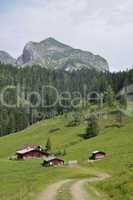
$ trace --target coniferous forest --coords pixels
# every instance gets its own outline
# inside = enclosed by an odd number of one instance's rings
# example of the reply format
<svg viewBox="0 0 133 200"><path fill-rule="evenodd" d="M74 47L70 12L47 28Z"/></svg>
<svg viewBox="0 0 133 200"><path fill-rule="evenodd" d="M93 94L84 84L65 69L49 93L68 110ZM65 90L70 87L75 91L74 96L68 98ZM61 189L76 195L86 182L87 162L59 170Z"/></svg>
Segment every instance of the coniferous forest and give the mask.
<svg viewBox="0 0 133 200"><path fill-rule="evenodd" d="M0 136L1 136L16 132L23 129L32 124L43 119L50 118L56 115L71 111L74 107L70 106L70 102L79 92L82 98L86 99L89 92L95 91L99 93L103 93L108 90L109 86L111 87L113 91L116 95L122 88L129 84L133 84L133 69L127 71L114 73L108 72L101 72L94 70L82 68L81 70L69 72L61 70L49 70L40 66L36 66L20 68L9 65L0 64L0 104ZM59 99L56 99L57 95L56 90L60 96L61 103L59 103ZM71 94L68 101L68 96L67 91ZM54 104L55 100L57 102Z"/></svg>

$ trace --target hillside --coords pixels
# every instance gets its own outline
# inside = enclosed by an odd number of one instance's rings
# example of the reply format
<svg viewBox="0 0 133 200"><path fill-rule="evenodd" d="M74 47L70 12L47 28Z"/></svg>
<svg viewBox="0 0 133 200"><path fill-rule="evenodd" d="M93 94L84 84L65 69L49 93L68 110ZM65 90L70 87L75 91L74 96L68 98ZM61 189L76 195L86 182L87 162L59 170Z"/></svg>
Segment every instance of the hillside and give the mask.
<svg viewBox="0 0 133 200"><path fill-rule="evenodd" d="M52 182L66 178L83 177L91 176L97 171L102 171L112 173L112 178L99 184L95 184L96 187L106 195L106 200L111 199L115 200L122 199L127 199L131 200L133 195L132 190L132 172L133 168L131 167L133 154L132 146L133 144L133 136L132 132L133 128L132 119L125 119L124 127L118 128L113 127L104 129L102 127L100 134L95 138L88 140L84 140L79 137L79 134L84 133L86 125L84 122L78 127L65 127L66 121L66 117L59 117L49 120L43 121L34 125L19 133L18 133L0 138L0 175L1 173L0 192L1 200L9 199L11 200L18 199L22 199L26 200L35 199L36 194L43 189L44 186ZM54 152L59 149L66 149L67 153L64 161L77 159L82 167L74 168L75 169L66 167L62 168L50 168L46 169L41 166L41 160L27 161L9 161L8 157L14 154L16 150L24 144L40 144L44 146L48 137L50 137L52 144L52 151ZM104 159L98 162L89 165L87 162L90 152L98 149L103 150L107 152L108 156ZM106 120L100 122L101 128L102 126L111 122ZM52 132L52 128L61 128L56 132ZM8 178L8 184L7 181L7 176Z"/></svg>
<svg viewBox="0 0 133 200"><path fill-rule="evenodd" d="M4 98L6 105L9 104L9 106L4 106L1 97L0 102L0 110L1 108L0 117L0 122L1 126L0 131L0 136L7 135L11 133L17 132L26 128L30 124L32 124L43 119L49 118L52 116L59 115L66 112L66 108L64 108L66 101L62 102L62 94L65 98L65 92L69 92L71 97L71 101L67 100L68 107L67 111L71 111L71 102L75 97L79 97L79 92L82 99L87 99L88 93L93 91L97 91L101 93L104 93L108 91L110 84L112 89L116 96L118 95L120 90L124 87L125 82L129 85L131 85L133 81L133 69L126 72L110 73L112 72L105 73L94 70L86 69L86 68L77 71L69 72L62 70L49 70L45 68L38 66L19 68L15 66L0 64L0 93L4 94ZM11 105L16 105L18 102L17 109L9 107ZM52 106L57 99L57 95L59 97L57 102ZM33 110L29 108L33 106L35 107ZM37 100L39 95L40 101ZM9 119L7 120L2 120L4 118ZM51 107L47 109L47 105ZM34 106L36 104L37 102L38 106ZM18 92L19 89L22 92ZM35 95L31 95L34 93L35 91ZM13 89L8 89L11 87Z"/></svg>

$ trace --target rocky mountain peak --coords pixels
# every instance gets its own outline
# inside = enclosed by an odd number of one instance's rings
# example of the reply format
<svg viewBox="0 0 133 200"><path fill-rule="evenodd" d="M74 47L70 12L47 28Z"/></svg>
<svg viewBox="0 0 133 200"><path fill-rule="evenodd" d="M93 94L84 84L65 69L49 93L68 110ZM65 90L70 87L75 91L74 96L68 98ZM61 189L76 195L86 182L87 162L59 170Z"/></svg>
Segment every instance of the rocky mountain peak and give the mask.
<svg viewBox="0 0 133 200"><path fill-rule="evenodd" d="M108 71L109 67L107 61L102 57L98 55L94 55L94 54L88 51L84 51L79 49L75 49L70 46L67 45L62 43L51 37L39 42L33 42L31 41L26 44L23 50L23 52L21 56L17 59L17 61L13 58L7 53L2 51L0 51L0 62L5 64L9 64L16 65L24 67L25 66L39 65L46 68L57 69L63 69L67 71L79 70L83 68L95 69L101 71Z"/></svg>
<svg viewBox="0 0 133 200"><path fill-rule="evenodd" d="M71 47L67 45L62 43L51 37L48 38L40 42L40 44L43 44L47 46L53 46L64 47L68 48L67 47L71 48Z"/></svg>
<svg viewBox="0 0 133 200"><path fill-rule="evenodd" d="M17 59L17 64L23 66L41 65L42 66L46 68L60 69L59 68L69 71L78 70L85 67L88 68L94 68L100 71L105 71L109 69L108 63L105 59L98 55L95 55L87 51L84 51L79 49L75 49L67 45L62 43L51 37L48 38L38 43L36 42L30 42L25 45L22 55Z"/></svg>

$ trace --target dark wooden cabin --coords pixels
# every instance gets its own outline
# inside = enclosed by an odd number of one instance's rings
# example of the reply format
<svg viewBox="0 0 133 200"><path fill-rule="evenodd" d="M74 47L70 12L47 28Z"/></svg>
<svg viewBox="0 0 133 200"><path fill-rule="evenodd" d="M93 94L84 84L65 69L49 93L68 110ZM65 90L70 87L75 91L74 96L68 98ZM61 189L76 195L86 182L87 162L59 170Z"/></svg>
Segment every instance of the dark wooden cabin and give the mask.
<svg viewBox="0 0 133 200"><path fill-rule="evenodd" d="M92 160L96 160L104 158L106 155L106 153L102 151L95 151L93 152L92 153L92 154L90 158L88 159Z"/></svg>
<svg viewBox="0 0 133 200"><path fill-rule="evenodd" d="M60 166L64 165L64 160L61 159L56 157L47 157L49 158L45 158L43 164L43 166L47 167L52 166Z"/></svg>
<svg viewBox="0 0 133 200"><path fill-rule="evenodd" d="M49 153L44 151L40 146L32 145L28 145L26 146L22 149L17 151L16 153L18 161L19 160L27 160L35 158L44 158L49 156Z"/></svg>

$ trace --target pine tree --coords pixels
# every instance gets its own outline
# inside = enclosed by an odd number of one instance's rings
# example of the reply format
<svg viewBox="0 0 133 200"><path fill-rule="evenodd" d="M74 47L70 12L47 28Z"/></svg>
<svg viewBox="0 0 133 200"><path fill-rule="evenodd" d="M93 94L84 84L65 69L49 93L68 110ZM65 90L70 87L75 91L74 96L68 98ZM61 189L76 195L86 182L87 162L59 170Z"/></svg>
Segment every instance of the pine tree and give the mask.
<svg viewBox="0 0 133 200"><path fill-rule="evenodd" d="M123 113L120 111L118 111L116 116L116 120L118 124L119 127L121 127L123 123Z"/></svg>
<svg viewBox="0 0 133 200"><path fill-rule="evenodd" d="M47 151L51 151L52 146L50 138L49 137L46 143L46 149Z"/></svg>
<svg viewBox="0 0 133 200"><path fill-rule="evenodd" d="M105 93L105 101L107 104L107 105L112 107L114 104L115 99L115 95L113 90L111 86L112 85L109 85L107 91Z"/></svg>
<svg viewBox="0 0 133 200"><path fill-rule="evenodd" d="M64 157L67 153L66 149L64 149L62 154Z"/></svg>
<svg viewBox="0 0 133 200"><path fill-rule="evenodd" d="M127 108L127 87L124 88L124 92L121 96L120 99L119 103L120 101L120 106L125 109Z"/></svg>
<svg viewBox="0 0 133 200"><path fill-rule="evenodd" d="M89 119L88 120L88 125L86 131L85 138L88 139L92 137L93 137L97 136L99 131L98 126L97 119L95 115L91 115Z"/></svg>

